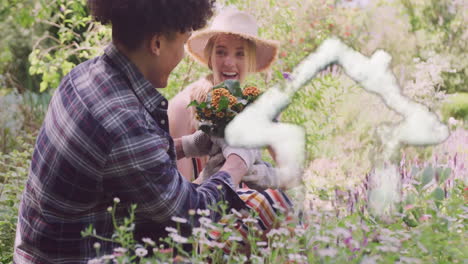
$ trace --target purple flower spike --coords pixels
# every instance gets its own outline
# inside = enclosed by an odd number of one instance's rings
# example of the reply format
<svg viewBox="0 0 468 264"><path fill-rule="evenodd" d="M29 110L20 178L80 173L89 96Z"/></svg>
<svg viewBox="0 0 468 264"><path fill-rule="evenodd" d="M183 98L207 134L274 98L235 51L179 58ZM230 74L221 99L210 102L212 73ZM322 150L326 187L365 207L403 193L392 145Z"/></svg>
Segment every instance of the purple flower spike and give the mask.
<svg viewBox="0 0 468 264"><path fill-rule="evenodd" d="M284 79L290 81L292 80L291 75L289 72L283 72L282 74Z"/></svg>

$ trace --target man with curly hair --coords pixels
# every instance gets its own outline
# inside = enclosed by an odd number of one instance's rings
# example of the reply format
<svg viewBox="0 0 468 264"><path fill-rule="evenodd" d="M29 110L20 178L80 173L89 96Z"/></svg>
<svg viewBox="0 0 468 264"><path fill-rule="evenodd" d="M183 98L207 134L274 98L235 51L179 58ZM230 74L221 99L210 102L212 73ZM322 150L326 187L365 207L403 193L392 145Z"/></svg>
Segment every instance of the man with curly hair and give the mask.
<svg viewBox="0 0 468 264"><path fill-rule="evenodd" d="M177 170L176 159L206 155L215 147L207 135L200 132L177 139L170 138L167 113L167 101L156 89L166 87L169 75L184 56L184 44L194 30L201 28L212 15L214 0L87 0L92 14L98 22L112 25L112 42L105 50L104 54L79 65L63 78L50 103L47 115L37 138L28 179L20 207L14 258L14 263L84 263L97 256L93 244L98 241L92 237L82 237L80 233L92 224L97 236L111 238L114 229L112 217L107 208L115 202L117 222L127 216L131 205L136 204L134 236L139 242L143 236L155 240L166 235L165 227L175 225L170 218L174 216L195 220L182 225L182 235L188 235L192 225L197 225L197 219L189 216L189 209L205 209L224 199L233 208L239 209L245 206L234 190L253 163L254 151L231 148L223 151L226 161L222 169L201 185L190 183ZM111 242L100 241L100 254L110 254L117 245ZM220 216L211 212L214 221Z"/></svg>

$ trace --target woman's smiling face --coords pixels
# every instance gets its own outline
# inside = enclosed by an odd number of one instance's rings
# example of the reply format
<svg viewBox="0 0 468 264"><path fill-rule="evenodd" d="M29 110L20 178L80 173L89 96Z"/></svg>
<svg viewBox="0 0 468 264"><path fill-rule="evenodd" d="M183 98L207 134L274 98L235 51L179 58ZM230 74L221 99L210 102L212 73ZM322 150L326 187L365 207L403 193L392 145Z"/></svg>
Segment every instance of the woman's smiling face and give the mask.
<svg viewBox="0 0 468 264"><path fill-rule="evenodd" d="M214 45L211 56L211 65L213 72L214 83L218 84L228 79L234 79L243 82L245 79L247 72L247 63L246 40L245 40L238 36L230 34L222 34L217 36Z"/></svg>

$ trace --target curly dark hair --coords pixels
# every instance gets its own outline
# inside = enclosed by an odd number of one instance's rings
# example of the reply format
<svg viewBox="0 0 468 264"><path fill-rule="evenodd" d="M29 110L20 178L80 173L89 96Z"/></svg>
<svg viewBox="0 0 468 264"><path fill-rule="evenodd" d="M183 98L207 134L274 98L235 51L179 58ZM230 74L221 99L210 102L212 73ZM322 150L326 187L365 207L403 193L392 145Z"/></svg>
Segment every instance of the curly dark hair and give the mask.
<svg viewBox="0 0 468 264"><path fill-rule="evenodd" d="M170 37L176 32L184 33L185 32L199 29L205 26L207 21L213 14L213 9L215 0L88 0L88 6L95 20L105 25L109 23L112 27L112 39L124 45L129 49L133 50L137 48L146 37L152 34L164 34Z"/></svg>

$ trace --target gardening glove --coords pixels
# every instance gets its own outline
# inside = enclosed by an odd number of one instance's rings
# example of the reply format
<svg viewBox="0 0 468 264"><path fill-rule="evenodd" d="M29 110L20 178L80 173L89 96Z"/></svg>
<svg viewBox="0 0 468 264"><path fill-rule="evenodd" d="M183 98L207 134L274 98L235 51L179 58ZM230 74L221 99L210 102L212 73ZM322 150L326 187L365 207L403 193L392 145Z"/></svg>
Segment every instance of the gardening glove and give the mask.
<svg viewBox="0 0 468 264"><path fill-rule="evenodd" d="M234 154L240 157L245 163L247 167L247 170L250 171L250 169L254 163L256 159L258 159L260 153L258 149L238 148L229 146L223 138L216 137L212 137L211 139L214 145L216 145L220 147L225 158L226 160L229 155Z"/></svg>
<svg viewBox="0 0 468 264"><path fill-rule="evenodd" d="M257 163L253 165L249 173L242 178L242 181L246 183L248 187L256 190L264 190L269 188L276 189L280 187L280 183L276 167L275 169L272 165L266 162L260 162L262 163Z"/></svg>
<svg viewBox="0 0 468 264"><path fill-rule="evenodd" d="M195 157L207 155L211 153L216 153L220 148L212 142L209 135L200 130L190 135L184 136L181 137L182 144L182 148L185 155L185 157Z"/></svg>
<svg viewBox="0 0 468 264"><path fill-rule="evenodd" d="M218 154L213 155L215 156L210 156L209 160L207 162L205 167L201 172L199 176L201 178L201 182L203 182L220 170L220 169L224 164L225 160L224 156L222 152L218 152Z"/></svg>

